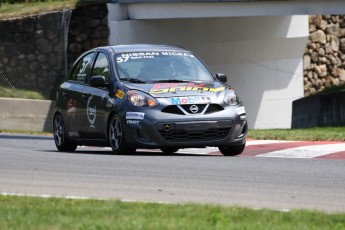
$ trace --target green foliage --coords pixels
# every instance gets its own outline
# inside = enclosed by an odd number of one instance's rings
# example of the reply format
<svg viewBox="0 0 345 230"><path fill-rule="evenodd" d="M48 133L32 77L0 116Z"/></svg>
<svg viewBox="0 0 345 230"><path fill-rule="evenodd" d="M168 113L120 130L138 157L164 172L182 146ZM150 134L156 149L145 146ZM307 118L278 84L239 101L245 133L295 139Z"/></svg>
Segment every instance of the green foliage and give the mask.
<svg viewBox="0 0 345 230"><path fill-rule="evenodd" d="M297 210L286 212L263 209L264 210L255 210L247 208L237 207L228 207L213 205L179 204L166 204L144 203L133 202L129 203L111 200L107 201L101 200L84 200L49 198L50 199L41 198L10 196L0 196L0 229L112 229L208 229L326 229L345 229L345 214L329 214L317 211Z"/></svg>

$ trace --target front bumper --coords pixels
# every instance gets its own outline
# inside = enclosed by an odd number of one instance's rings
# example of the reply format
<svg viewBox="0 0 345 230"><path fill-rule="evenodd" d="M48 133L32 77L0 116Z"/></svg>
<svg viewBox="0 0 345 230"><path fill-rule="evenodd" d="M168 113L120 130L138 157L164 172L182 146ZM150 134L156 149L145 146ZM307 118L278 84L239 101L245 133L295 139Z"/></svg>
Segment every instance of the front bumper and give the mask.
<svg viewBox="0 0 345 230"><path fill-rule="evenodd" d="M180 115L164 113L157 109L150 109L130 107L122 114L126 141L129 146L140 148L156 148L167 147L188 148L212 146L242 145L246 142L247 126L247 122L244 114L238 115L233 108L229 107L222 111L206 115ZM133 112L135 108L137 110L133 113L144 114L143 118L137 119L129 119L125 117L128 111Z"/></svg>

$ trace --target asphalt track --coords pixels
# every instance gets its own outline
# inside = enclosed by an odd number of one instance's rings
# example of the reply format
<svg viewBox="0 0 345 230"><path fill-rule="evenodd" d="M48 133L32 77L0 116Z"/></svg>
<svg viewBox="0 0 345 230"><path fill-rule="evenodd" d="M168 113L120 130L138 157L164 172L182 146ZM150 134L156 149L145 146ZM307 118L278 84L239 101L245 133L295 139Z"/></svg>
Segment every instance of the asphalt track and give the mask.
<svg viewBox="0 0 345 230"><path fill-rule="evenodd" d="M144 201L170 203L210 203L226 205L236 205L257 208L270 208L282 210L288 210L298 208L323 210L329 212L345 212L345 150L344 143L330 142L287 142L265 141L248 141L248 145L244 153L237 157L223 157L214 148L204 149L191 149L181 150L179 154L171 155L166 155L158 151L140 151L134 155L114 155L106 148L80 147L73 153L57 152L52 137L0 134L0 194L24 194L29 195L109 199L119 199L127 201Z"/></svg>

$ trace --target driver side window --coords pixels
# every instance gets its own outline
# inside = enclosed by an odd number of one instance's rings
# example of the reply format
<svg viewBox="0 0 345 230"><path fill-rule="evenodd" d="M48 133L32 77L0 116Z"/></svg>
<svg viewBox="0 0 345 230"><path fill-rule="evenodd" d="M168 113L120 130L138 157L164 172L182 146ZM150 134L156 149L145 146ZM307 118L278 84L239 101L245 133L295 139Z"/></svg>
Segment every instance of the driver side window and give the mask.
<svg viewBox="0 0 345 230"><path fill-rule="evenodd" d="M92 72L91 76L104 76L105 78L106 83L109 83L110 79L110 69L109 62L107 56L103 53L99 53L97 56Z"/></svg>

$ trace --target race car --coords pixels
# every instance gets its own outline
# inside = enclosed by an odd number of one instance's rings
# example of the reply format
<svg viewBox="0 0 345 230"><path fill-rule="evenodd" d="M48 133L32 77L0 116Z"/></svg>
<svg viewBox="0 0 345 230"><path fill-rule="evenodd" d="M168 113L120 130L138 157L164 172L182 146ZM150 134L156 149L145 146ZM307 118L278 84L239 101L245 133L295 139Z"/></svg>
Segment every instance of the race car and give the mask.
<svg viewBox="0 0 345 230"><path fill-rule="evenodd" d="M177 46L142 44L107 46L95 48L84 53L75 62L68 79L60 85L53 117L53 128L55 144L59 151L75 151L78 145L111 147L114 154L132 154L138 149L160 149L165 153L174 153L183 148L193 148L218 147L222 155L233 156L242 153L245 147L247 131L247 122L245 108L232 87L226 83L227 79L225 74L220 74L213 75L206 65L191 51Z"/></svg>

